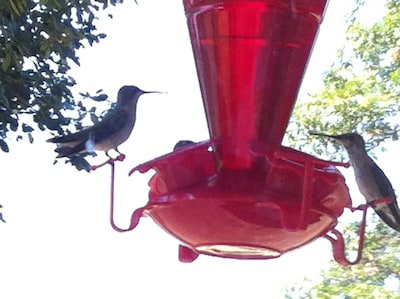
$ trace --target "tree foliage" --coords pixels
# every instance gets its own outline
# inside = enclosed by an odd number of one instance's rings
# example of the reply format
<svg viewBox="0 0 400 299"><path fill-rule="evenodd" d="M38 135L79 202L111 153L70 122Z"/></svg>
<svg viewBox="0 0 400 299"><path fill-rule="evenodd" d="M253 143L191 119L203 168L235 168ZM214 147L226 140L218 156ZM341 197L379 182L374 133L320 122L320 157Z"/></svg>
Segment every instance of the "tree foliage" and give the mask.
<svg viewBox="0 0 400 299"><path fill-rule="evenodd" d="M312 141L307 134L307 130L320 131L334 134L355 131L369 137L368 144L373 149L386 139L397 140L399 132L400 76L400 0L386 0L387 13L383 19L373 25L365 25L358 21L357 16L363 8L364 3L375 0L356 0L356 7L348 20L347 43L339 52L339 59L324 76L324 88L317 94L313 95L311 99L300 101L295 110L290 128L292 129L292 144L327 157L335 156L336 148L328 148L322 143L316 144L311 148L306 146ZM364 257L358 265L344 268L333 261L330 268L321 273L322 282L306 290L302 287L288 290L285 298L400 298L400 240L399 233L388 227L376 217L368 225L364 249ZM355 248L356 234L349 233L357 231L356 224L351 224L346 230L350 247ZM294 141L294 136L302 135L303 139ZM309 285L309 281L305 281L305 285Z"/></svg>
<svg viewBox="0 0 400 299"><path fill-rule="evenodd" d="M327 158L333 155L339 148L334 148L328 153L323 143L314 143L313 149L307 149L307 145L316 139L311 139L307 131L316 131L337 134L349 132L358 132L368 139L367 143L370 148L375 148L383 141L387 139L397 140L400 129L398 120L400 99L400 0L388 0L386 4L387 14L383 19L372 25L366 25L357 20L357 16L362 10L364 1L356 0L356 7L348 20L347 41L342 49L338 53L338 59L325 74L323 80L324 86L322 90L308 99L300 99L295 108L289 127L289 139L291 145L301 149L313 151L320 155L324 153Z"/></svg>
<svg viewBox="0 0 400 299"><path fill-rule="evenodd" d="M313 286L309 289L305 290L300 287L294 287L286 293L286 298L317 298L324 299L339 298L348 299L353 298L400 299L400 255L397 250L400 246L400 239L397 232L390 228L376 217L374 217L367 229L364 247L364 255L360 263L354 266L344 267L333 261L330 268L321 272L321 276L323 279L321 283ZM358 237L354 232L358 231L357 224L352 224L346 228L347 240L347 247L356 249Z"/></svg>
<svg viewBox="0 0 400 299"><path fill-rule="evenodd" d="M76 129L81 128L81 120L88 114L92 116L92 120L98 120L94 108L87 108L88 102L76 101L72 96L71 87L75 85L75 80L67 74L73 64L79 65L77 51L86 45L92 45L104 38L105 34L97 32L95 24L99 10L105 10L109 5L122 4L122 0L4 0L0 4L0 149L6 152L10 151L6 139L12 135L18 140L26 136L33 142L33 133L36 129L53 131L58 134L64 133L70 124ZM82 156L71 163L80 168L87 169L88 165ZM87 94L87 98L91 98L95 100L104 100L106 96L99 94L92 97Z"/></svg>

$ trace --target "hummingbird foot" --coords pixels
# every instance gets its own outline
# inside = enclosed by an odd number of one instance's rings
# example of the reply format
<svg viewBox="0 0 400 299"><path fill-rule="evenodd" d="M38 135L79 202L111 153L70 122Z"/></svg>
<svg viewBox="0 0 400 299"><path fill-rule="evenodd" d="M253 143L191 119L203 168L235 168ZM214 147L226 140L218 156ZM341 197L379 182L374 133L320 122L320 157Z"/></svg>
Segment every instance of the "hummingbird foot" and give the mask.
<svg viewBox="0 0 400 299"><path fill-rule="evenodd" d="M384 204L389 204L392 202L392 198L390 197L384 197L386 198L382 198L374 200L365 204L362 204L356 207L353 207L349 209L353 212L358 210L362 210L362 211L367 209L370 207L376 207L377 205Z"/></svg>
<svg viewBox="0 0 400 299"><path fill-rule="evenodd" d="M391 197L384 197L386 198L382 198L375 200L374 200L368 203L368 205L374 207L380 204L389 204L393 202L391 201L393 201Z"/></svg>
<svg viewBox="0 0 400 299"><path fill-rule="evenodd" d="M124 161L125 157L126 157L125 154L119 153L121 154L114 159L116 161Z"/></svg>
<svg viewBox="0 0 400 299"><path fill-rule="evenodd" d="M110 158L106 161L98 165L94 165L90 167L91 172L93 170L97 170L97 169L102 167L108 164L112 165L117 161L124 161L124 160L126 156L123 154L121 154L115 158Z"/></svg>

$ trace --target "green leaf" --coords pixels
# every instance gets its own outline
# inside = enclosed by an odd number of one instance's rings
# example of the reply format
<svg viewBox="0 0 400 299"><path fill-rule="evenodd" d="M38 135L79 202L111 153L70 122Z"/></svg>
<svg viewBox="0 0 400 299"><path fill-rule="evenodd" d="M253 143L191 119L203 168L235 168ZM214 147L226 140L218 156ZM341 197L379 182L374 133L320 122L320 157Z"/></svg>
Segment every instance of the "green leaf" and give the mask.
<svg viewBox="0 0 400 299"><path fill-rule="evenodd" d="M34 129L30 126L24 123L23 122L22 127L23 132L32 132Z"/></svg>
<svg viewBox="0 0 400 299"><path fill-rule="evenodd" d="M18 1L14 1L13 0L9 1L9 3L14 13L18 16L20 16L22 13L18 4Z"/></svg>
<svg viewBox="0 0 400 299"><path fill-rule="evenodd" d="M109 97L105 94L101 94L97 96L92 96L91 99L98 102L104 101Z"/></svg>
<svg viewBox="0 0 400 299"><path fill-rule="evenodd" d="M29 131L28 136L29 142L32 144L34 140L32 135Z"/></svg>
<svg viewBox="0 0 400 299"><path fill-rule="evenodd" d="M88 172L90 172L90 168L91 166L85 158L81 156L77 155L78 156L73 156L67 159L66 163L69 163L73 165L79 170L84 170Z"/></svg>
<svg viewBox="0 0 400 299"><path fill-rule="evenodd" d="M9 152L9 148L7 144L4 140L0 139L0 147L3 152Z"/></svg>
<svg viewBox="0 0 400 299"><path fill-rule="evenodd" d="M8 69L10 65L12 60L12 56L11 53L7 53L2 63L2 67L3 71L7 71L7 69Z"/></svg>

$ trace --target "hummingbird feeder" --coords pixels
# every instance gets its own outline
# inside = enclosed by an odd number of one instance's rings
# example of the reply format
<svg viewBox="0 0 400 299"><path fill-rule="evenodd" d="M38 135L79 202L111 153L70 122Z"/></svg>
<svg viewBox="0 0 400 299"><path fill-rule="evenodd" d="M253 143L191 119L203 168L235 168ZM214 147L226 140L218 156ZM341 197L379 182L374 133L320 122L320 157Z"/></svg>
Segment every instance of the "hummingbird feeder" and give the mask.
<svg viewBox="0 0 400 299"><path fill-rule="evenodd" d="M149 203L134 212L130 229L136 226L141 216L149 216L160 226L180 241L179 257L182 262L191 262L200 254L239 259L266 259L279 257L284 253L321 237L327 237L333 244L335 258L343 264L353 264L345 258L343 237L335 228L338 218L346 208L351 208L351 201L344 178L332 162L323 161L301 152L281 145L307 63L326 5L326 0L183 0L210 134L210 140L186 146L171 153L135 167L132 171L145 172L153 168L156 172L150 181Z"/></svg>

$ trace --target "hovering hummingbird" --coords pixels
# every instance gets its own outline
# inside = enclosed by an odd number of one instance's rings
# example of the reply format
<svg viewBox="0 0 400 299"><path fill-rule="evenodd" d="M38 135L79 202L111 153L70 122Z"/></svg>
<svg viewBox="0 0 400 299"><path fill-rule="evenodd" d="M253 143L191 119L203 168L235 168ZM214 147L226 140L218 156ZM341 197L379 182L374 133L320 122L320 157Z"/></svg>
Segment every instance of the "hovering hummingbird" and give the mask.
<svg viewBox="0 0 400 299"><path fill-rule="evenodd" d="M142 94L149 93L161 93L156 91L144 91L134 86L123 86L118 93L117 102L114 108L107 113L101 121L94 125L72 134L61 136L57 136L46 141L58 144L56 151L59 153L57 158L72 156L84 152L105 151L107 156L109 156L108 151L113 149L120 154L118 146L127 140L131 133L136 121L136 113L137 101Z"/></svg>
<svg viewBox="0 0 400 299"><path fill-rule="evenodd" d="M352 166L354 170L356 181L360 190L367 202L371 204L375 211L384 222L392 228L400 232L400 211L396 200L396 196L392 186L389 180L384 173L372 159L368 155L365 148L365 140L358 134L354 133L350 133L339 135L330 135L314 132L310 132L311 135L323 136L333 138L342 144L345 148L348 154ZM374 201L386 198L391 198L391 203L380 203L374 204Z"/></svg>

